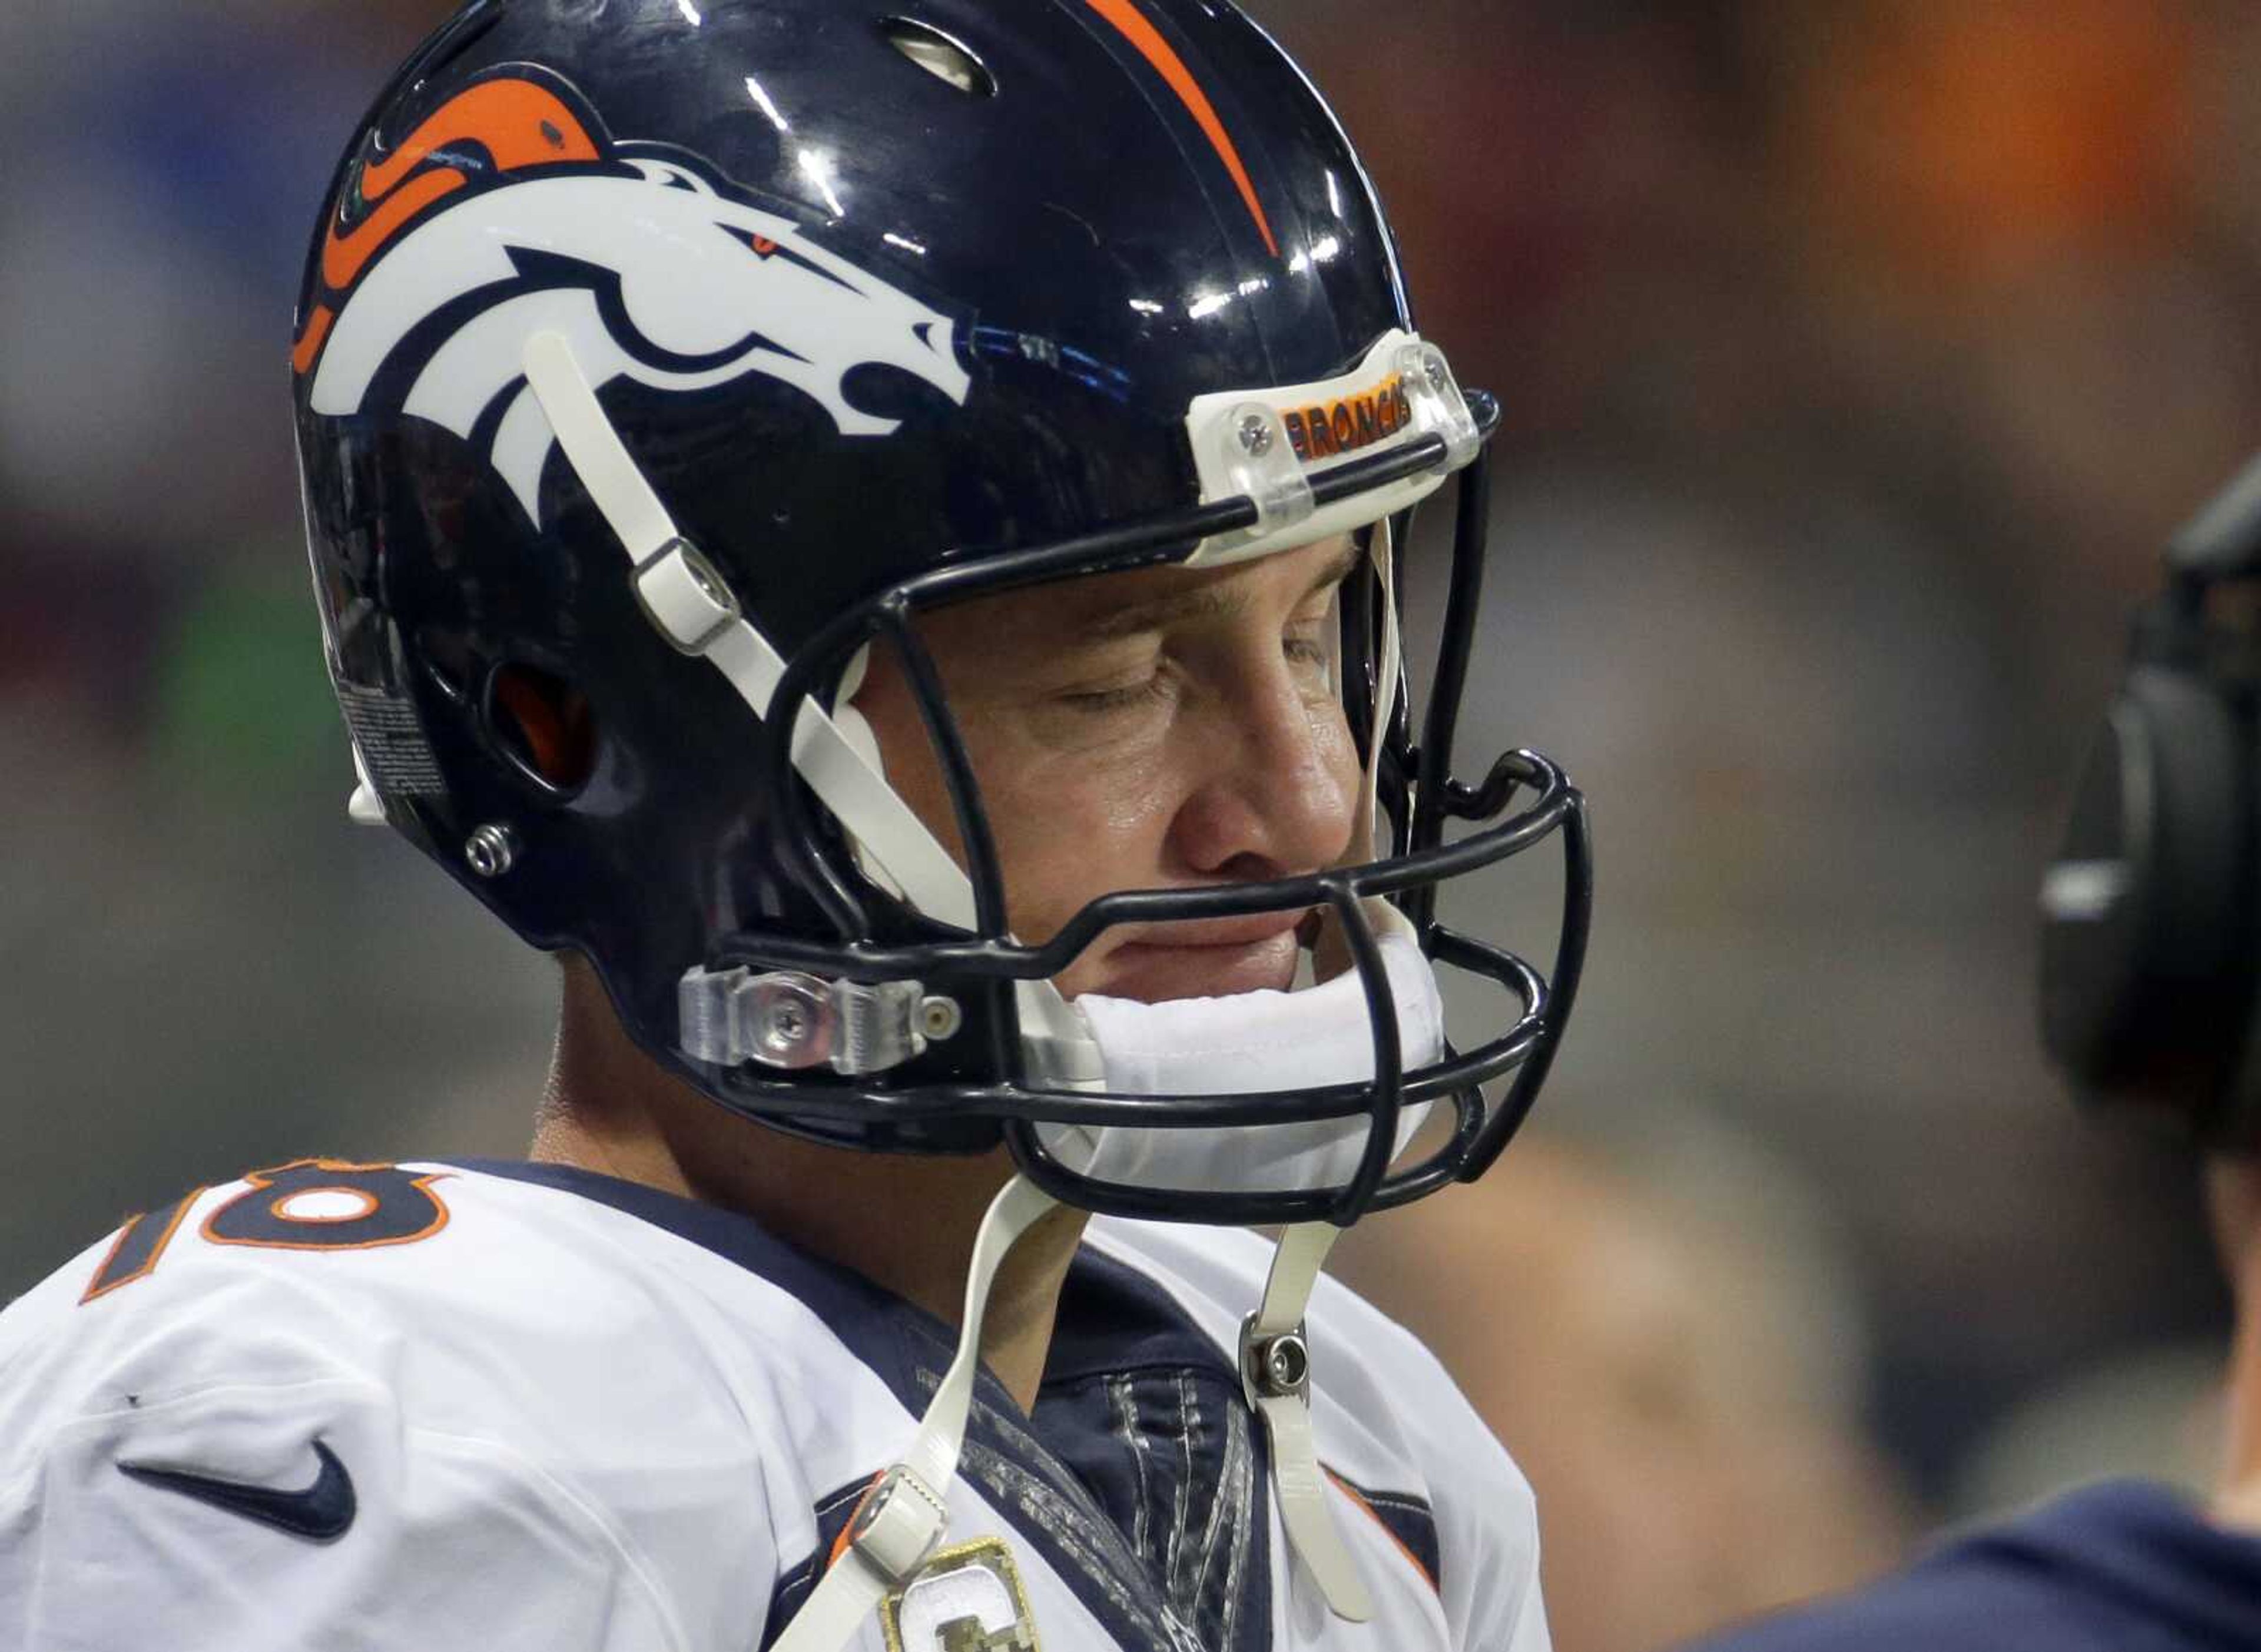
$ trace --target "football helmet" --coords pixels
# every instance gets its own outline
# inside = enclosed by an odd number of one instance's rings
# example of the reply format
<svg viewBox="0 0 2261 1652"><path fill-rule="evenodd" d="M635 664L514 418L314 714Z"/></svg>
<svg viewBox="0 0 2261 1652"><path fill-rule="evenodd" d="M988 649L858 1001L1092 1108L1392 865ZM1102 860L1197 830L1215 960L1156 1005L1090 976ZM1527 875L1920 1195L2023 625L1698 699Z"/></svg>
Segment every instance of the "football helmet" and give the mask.
<svg viewBox="0 0 2261 1652"><path fill-rule="evenodd" d="M475 0L414 53L352 137L314 236L295 326L295 401L313 578L360 780L355 812L398 829L529 943L585 954L639 1046L723 1106L814 1139L888 1151L973 1153L1001 1143L1045 1191L1089 1210L1185 1220L1341 1223L1481 1173L1529 1110L1569 1013L1587 933L1591 872L1583 799L1550 760L1516 750L1463 781L1450 760L1484 570L1485 442L1497 414L1415 330L1391 234L1360 157L1306 76L1252 21L1218 0ZM1015 938L979 784L912 619L935 605L1130 568L1218 565L1358 529L1374 551L1344 591L1338 679L1380 818L1378 858L1298 879L1109 894L1037 945ZM1310 909L1339 923L1362 1060L1354 1080L1181 1094L1115 1088L1085 1016L1049 982L1107 927ZM1438 918L1439 887L1553 837L1564 854L1563 909L1548 971ZM1459 513L1436 681L1417 738L1403 687L1394 560L1413 506L1456 474ZM898 653L951 791L962 866L897 795L852 700L872 647ZM1247 1186L1187 1186L1088 1146L1107 1132L1279 1132L1292 1156L1328 1131L1322 1167ZM1393 948L1504 994L1497 1031L1464 1050L1407 1044ZM1453 1128L1415 1165L1392 1164L1418 1108L1449 1103Z"/></svg>

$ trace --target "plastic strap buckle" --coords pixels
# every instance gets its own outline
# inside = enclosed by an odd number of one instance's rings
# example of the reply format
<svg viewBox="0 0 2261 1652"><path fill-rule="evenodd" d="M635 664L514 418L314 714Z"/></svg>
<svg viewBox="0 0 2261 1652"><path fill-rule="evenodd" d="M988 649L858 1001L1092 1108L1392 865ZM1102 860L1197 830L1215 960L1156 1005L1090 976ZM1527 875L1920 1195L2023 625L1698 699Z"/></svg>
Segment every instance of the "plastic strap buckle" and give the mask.
<svg viewBox="0 0 2261 1652"><path fill-rule="evenodd" d="M859 1508L851 1526L850 1542L855 1552L898 1587L922 1566L938 1546L946 1528L947 1512L944 1500L905 1465L892 1467Z"/></svg>
<svg viewBox="0 0 2261 1652"><path fill-rule="evenodd" d="M636 565L631 584L638 604L657 630L678 652L695 657L703 655L743 616L740 603L723 578L693 544L678 535L666 541L657 552Z"/></svg>

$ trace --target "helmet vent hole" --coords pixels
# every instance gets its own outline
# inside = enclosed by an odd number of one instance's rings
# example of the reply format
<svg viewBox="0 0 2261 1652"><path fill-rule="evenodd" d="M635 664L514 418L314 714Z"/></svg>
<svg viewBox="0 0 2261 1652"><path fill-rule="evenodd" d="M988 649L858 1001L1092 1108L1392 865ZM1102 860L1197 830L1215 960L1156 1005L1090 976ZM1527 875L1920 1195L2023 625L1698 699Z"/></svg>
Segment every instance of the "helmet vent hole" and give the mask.
<svg viewBox="0 0 2261 1652"><path fill-rule="evenodd" d="M882 19L879 26L884 37L908 61L963 93L985 98L997 96L998 85L987 67L962 43L931 25L906 18L897 17Z"/></svg>
<svg viewBox="0 0 2261 1652"><path fill-rule="evenodd" d="M564 795L579 790L593 772L597 746L595 722L586 696L567 680L535 666L508 662L496 668L489 677L483 710L488 732L499 753L533 783L551 794Z"/></svg>

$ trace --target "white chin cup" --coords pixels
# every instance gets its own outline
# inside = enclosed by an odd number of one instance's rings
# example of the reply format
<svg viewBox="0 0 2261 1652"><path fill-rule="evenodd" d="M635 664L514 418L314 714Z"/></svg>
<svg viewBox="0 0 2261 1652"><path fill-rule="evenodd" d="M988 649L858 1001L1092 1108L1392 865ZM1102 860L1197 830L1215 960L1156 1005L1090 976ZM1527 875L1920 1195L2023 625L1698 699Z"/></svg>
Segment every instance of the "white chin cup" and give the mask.
<svg viewBox="0 0 2261 1652"><path fill-rule="evenodd" d="M1371 1018L1360 977L1353 970L1299 992L1272 990L1151 1003L1087 994L1073 1002L1104 1061L1106 1090L1115 1094L1171 1095L1296 1092L1372 1080L1375 1070ZM1353 1177L1366 1148L1371 1118L1360 1115L1274 1125L1181 1128L1043 1124L1037 1131L1045 1147L1070 1169L1102 1181L1162 1190L1258 1192L1315 1190L1343 1186ZM1439 1059L1445 1051L1442 1004L1432 969L1409 931L1381 925L1380 946L1396 1006L1403 1071L1409 1073ZM1425 1103L1403 1109L1392 1155L1402 1151L1432 1105Z"/></svg>

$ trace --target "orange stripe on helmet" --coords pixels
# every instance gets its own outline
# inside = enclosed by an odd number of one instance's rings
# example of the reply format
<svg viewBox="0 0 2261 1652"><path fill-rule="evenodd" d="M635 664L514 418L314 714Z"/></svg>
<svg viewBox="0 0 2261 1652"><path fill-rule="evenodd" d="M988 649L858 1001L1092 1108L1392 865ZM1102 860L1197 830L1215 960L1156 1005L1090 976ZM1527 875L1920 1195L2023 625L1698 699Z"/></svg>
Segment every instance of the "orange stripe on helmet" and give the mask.
<svg viewBox="0 0 2261 1652"><path fill-rule="evenodd" d="M1123 36L1162 76L1201 127L1232 178L1272 255L1279 256L1278 245L1252 182L1232 140L1186 64L1131 0L1086 0L1090 8Z"/></svg>
<svg viewBox="0 0 2261 1652"><path fill-rule="evenodd" d="M326 305L317 305L311 312L300 338L295 343L291 357L294 370L301 376L312 370L335 319L334 312Z"/></svg>
<svg viewBox="0 0 2261 1652"><path fill-rule="evenodd" d="M480 83L451 98L417 128L386 161L364 169L362 192L371 199L381 198L434 149L464 138L476 140L487 149L496 168L507 171L541 164L598 159L598 149L576 117L553 91L525 79L506 78Z"/></svg>
<svg viewBox="0 0 2261 1652"><path fill-rule="evenodd" d="M419 176L387 198L348 234L341 236L334 223L326 236L321 264L323 280L333 291L348 288L372 256L411 219L433 202L464 186L464 175L453 169L441 169Z"/></svg>
<svg viewBox="0 0 2261 1652"><path fill-rule="evenodd" d="M379 249L426 206L467 183L463 172L448 166L409 176L445 145L468 139L480 142L499 170L511 171L549 163L594 161L599 148L574 114L555 93L528 80L505 78L479 83L452 98L415 129L386 160L363 168L357 181L362 198L375 208L354 230L341 234L334 219L325 238L321 261L322 279L333 290L347 289Z"/></svg>

